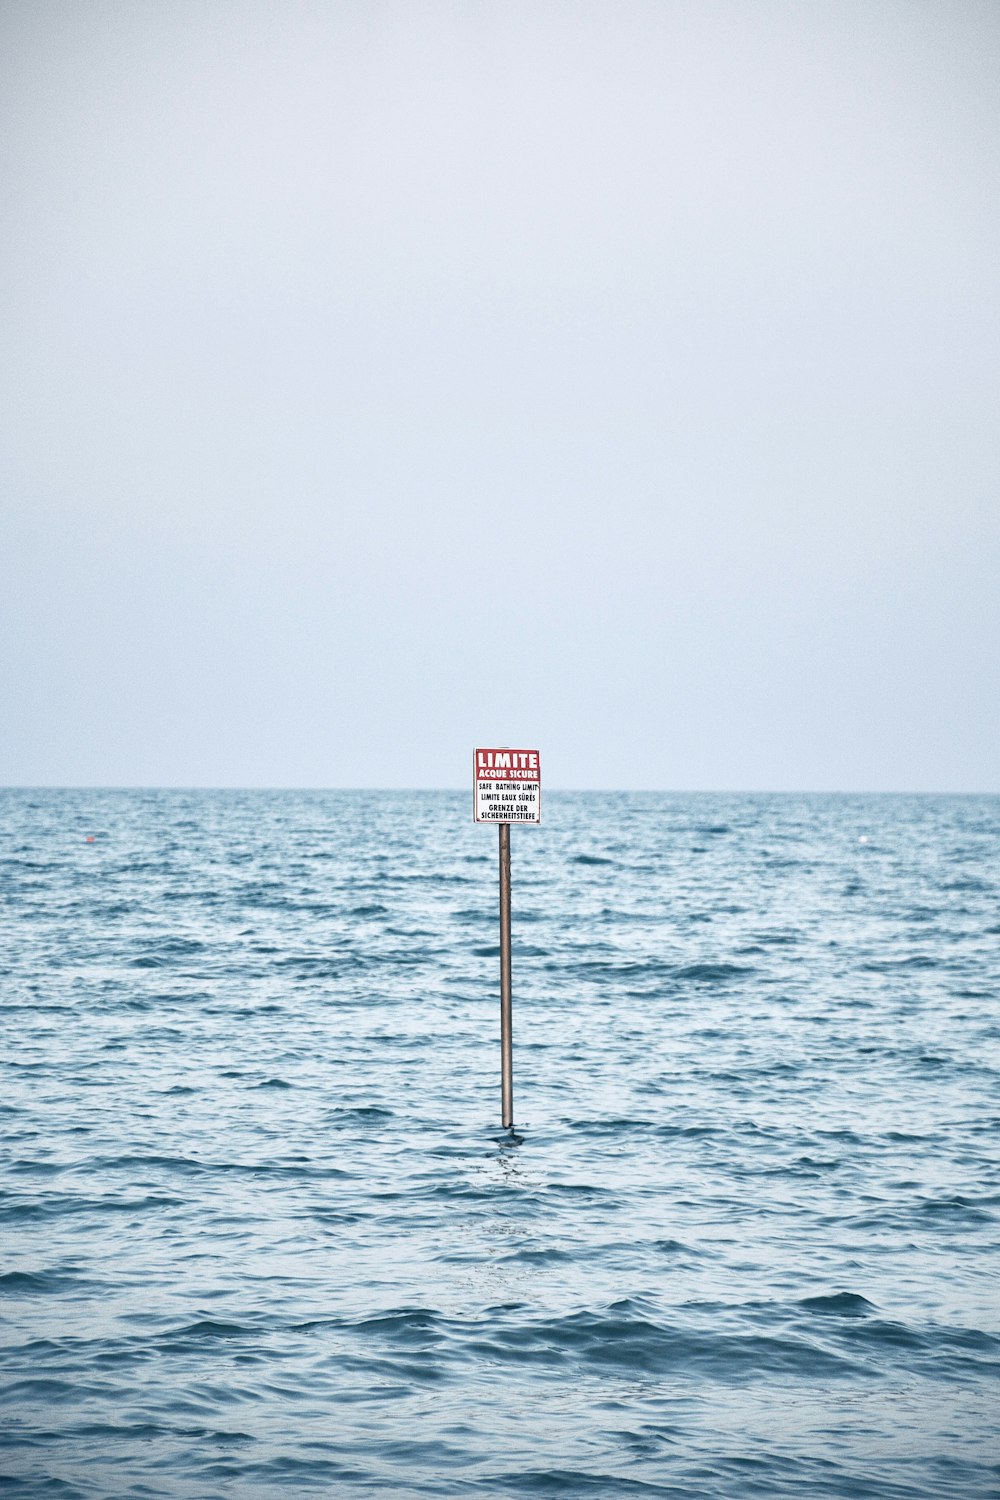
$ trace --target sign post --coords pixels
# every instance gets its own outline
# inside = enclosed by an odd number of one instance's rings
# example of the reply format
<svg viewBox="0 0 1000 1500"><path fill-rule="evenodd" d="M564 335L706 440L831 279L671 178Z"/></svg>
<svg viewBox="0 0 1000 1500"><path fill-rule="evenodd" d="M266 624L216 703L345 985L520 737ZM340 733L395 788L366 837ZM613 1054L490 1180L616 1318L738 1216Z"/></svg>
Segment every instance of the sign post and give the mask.
<svg viewBox="0 0 1000 1500"><path fill-rule="evenodd" d="M511 822L540 823L540 763L538 750L518 750L502 747L476 749L474 753L474 817L476 822L498 823L499 837L500 992L501 1006L501 1096L503 1129L513 1128L510 841Z"/></svg>
<svg viewBox="0 0 1000 1500"><path fill-rule="evenodd" d="M512 996L511 977L511 904L510 881L510 823L500 823L499 828L499 898L500 946L501 1091L502 1125L505 1130L513 1127Z"/></svg>

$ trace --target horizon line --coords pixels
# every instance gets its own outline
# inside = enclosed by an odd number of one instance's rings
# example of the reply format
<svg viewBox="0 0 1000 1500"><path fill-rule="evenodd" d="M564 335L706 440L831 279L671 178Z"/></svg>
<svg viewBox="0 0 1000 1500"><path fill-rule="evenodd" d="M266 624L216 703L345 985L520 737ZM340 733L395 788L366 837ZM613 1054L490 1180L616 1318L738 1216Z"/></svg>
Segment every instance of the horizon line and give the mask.
<svg viewBox="0 0 1000 1500"><path fill-rule="evenodd" d="M547 796L564 794L702 796L910 796L1000 797L1000 789L959 790L940 788L841 788L819 787L780 788L754 787L629 787L564 785L557 787L542 787ZM467 793L469 788L464 785L437 786L311 785L187 783L106 783L0 782L0 791L119 791L368 793L393 793L448 794Z"/></svg>

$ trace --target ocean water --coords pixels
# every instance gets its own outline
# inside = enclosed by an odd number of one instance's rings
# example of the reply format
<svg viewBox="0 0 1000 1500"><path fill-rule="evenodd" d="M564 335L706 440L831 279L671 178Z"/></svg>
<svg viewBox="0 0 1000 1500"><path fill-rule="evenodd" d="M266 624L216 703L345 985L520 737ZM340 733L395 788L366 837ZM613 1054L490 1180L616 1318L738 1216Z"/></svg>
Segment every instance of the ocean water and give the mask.
<svg viewBox="0 0 1000 1500"><path fill-rule="evenodd" d="M515 1132L499 1129L497 832L471 824L469 793L10 791L0 794L0 922L3 1014L0 1323L0 1491L27 1497L516 1496L975 1500L1000 1493L1000 798L545 794L542 827L513 830Z"/></svg>

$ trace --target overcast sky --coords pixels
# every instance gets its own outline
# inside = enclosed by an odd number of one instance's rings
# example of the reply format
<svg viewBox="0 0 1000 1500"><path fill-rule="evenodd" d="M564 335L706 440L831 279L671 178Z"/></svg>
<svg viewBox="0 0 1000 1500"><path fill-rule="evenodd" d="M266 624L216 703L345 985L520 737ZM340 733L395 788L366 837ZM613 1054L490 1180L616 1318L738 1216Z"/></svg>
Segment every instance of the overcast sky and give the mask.
<svg viewBox="0 0 1000 1500"><path fill-rule="evenodd" d="M475 743L539 746L547 787L1000 791L1000 5L988 0L404 0L0 0L2 418L0 781L33 784L463 786Z"/></svg>

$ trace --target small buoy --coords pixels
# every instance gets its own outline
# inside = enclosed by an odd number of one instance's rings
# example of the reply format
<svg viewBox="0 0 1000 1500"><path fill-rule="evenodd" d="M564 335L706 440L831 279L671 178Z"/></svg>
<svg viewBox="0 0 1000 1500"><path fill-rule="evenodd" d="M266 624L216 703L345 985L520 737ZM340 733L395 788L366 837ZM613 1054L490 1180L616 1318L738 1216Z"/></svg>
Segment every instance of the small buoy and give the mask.
<svg viewBox="0 0 1000 1500"><path fill-rule="evenodd" d="M88 843L95 843L95 836L91 835L87 835L85 841Z"/></svg>

